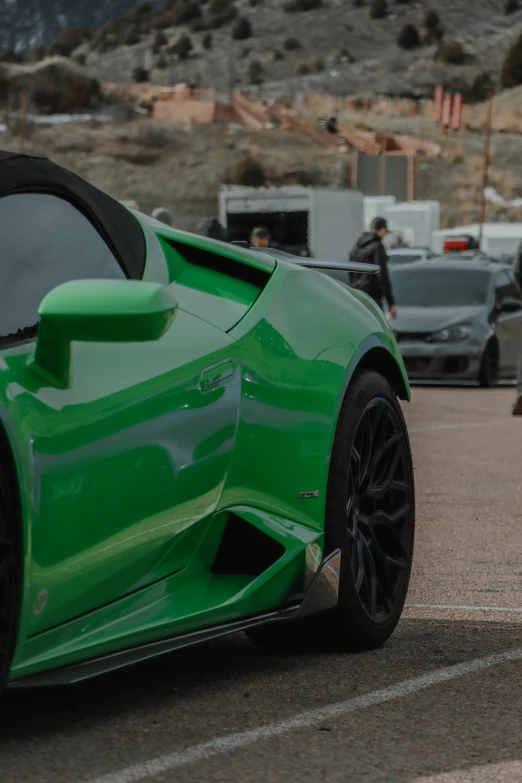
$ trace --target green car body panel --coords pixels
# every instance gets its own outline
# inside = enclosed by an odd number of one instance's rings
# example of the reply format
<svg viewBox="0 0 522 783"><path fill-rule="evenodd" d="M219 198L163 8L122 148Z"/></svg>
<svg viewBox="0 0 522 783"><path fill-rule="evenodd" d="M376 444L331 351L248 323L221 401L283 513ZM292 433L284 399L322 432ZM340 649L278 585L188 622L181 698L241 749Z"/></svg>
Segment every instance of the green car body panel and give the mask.
<svg viewBox="0 0 522 783"><path fill-rule="evenodd" d="M406 372L391 331L381 311L365 296L322 274L257 253L174 230L137 213L148 247L143 280L76 281L52 290L41 304L39 338L0 350L0 413L19 481L24 567L18 635L9 677L11 681L127 648L273 610L303 588L307 554L314 543L322 551L329 461L340 405L356 367L372 367L387 375L400 397L410 399ZM279 547L275 560L259 573L223 573L213 567L230 515L256 529ZM224 271L190 261L199 250L216 255ZM228 260L247 273L233 276L226 272Z"/></svg>

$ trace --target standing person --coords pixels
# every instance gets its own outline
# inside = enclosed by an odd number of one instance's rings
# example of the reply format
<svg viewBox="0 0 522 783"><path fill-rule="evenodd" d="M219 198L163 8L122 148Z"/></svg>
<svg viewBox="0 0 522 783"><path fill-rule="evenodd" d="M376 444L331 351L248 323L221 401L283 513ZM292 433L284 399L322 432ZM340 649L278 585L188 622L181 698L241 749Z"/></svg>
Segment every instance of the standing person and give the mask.
<svg viewBox="0 0 522 783"><path fill-rule="evenodd" d="M372 222L370 232L365 232L357 242L350 255L350 262L373 264L380 266L380 272L376 274L350 273L350 283L351 287L364 291L382 308L384 298L388 303L390 315L394 318L396 317L396 309L390 280L388 272L388 257L382 241L388 232L387 221L381 217L376 217Z"/></svg>
<svg viewBox="0 0 522 783"><path fill-rule="evenodd" d="M210 238L219 240L224 242L228 242L228 232L226 228L221 225L217 218L213 217L209 217L202 220L199 226L198 233L203 236Z"/></svg>
<svg viewBox="0 0 522 783"><path fill-rule="evenodd" d="M164 207L159 207L154 209L151 216L155 219L169 226L173 227L174 223L174 216L172 212L168 209Z"/></svg>
<svg viewBox="0 0 522 783"><path fill-rule="evenodd" d="M250 236L250 245L254 247L264 248L268 247L270 242L271 236L268 230L265 227L259 226L253 229Z"/></svg>
<svg viewBox="0 0 522 783"><path fill-rule="evenodd" d="M513 271L513 275L518 285L522 290L522 241L518 247L514 262Z"/></svg>

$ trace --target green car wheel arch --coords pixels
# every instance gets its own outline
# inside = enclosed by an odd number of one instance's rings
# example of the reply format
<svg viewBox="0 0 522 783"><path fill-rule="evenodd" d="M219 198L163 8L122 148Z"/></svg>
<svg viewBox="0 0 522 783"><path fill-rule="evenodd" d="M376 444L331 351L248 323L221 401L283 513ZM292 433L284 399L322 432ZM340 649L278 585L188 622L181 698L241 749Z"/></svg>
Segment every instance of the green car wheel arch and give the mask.
<svg viewBox="0 0 522 783"><path fill-rule="evenodd" d="M260 644L308 647L318 637L358 649L380 645L394 630L406 596L413 548L414 493L408 437L397 398L409 399L407 377L390 327L368 298L313 268L314 260L290 260L177 231L126 208L47 160L0 153L0 236L5 253L0 336L0 677L10 688L69 683L227 633L246 629Z"/></svg>

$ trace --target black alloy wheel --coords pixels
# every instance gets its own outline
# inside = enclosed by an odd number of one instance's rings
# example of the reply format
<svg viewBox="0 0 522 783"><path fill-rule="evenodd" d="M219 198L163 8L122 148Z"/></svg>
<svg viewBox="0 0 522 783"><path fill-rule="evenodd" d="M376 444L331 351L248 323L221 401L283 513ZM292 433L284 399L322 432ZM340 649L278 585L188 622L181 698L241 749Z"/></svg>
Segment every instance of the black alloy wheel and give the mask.
<svg viewBox="0 0 522 783"><path fill-rule="evenodd" d="M367 405L360 418L351 453L347 493L346 516L351 569L358 598L369 618L375 622L383 622L390 618L403 598L404 583L409 573L413 533L413 506L409 447L403 436L401 424L394 409L386 399L376 398Z"/></svg>

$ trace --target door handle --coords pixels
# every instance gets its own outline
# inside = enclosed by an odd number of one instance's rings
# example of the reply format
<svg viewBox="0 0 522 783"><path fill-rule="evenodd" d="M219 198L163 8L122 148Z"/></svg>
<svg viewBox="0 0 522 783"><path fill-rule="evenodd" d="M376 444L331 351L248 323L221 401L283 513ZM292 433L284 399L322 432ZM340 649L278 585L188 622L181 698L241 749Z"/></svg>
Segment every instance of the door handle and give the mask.
<svg viewBox="0 0 522 783"><path fill-rule="evenodd" d="M228 359L204 369L201 373L200 378L200 388L202 392L206 391L220 384L233 375L234 371L234 365L232 360Z"/></svg>

